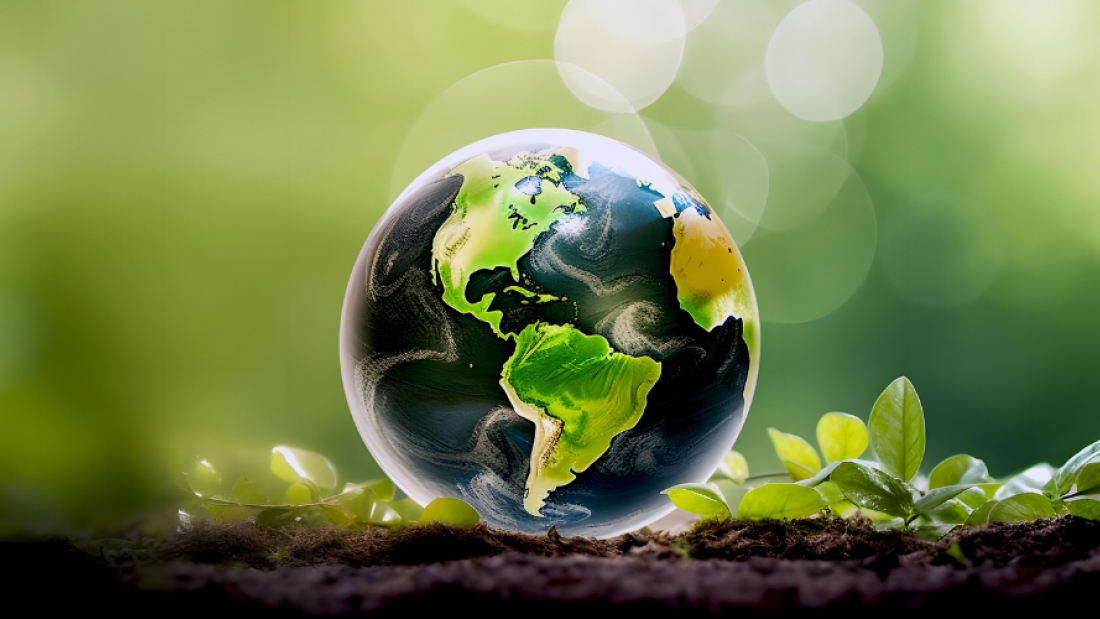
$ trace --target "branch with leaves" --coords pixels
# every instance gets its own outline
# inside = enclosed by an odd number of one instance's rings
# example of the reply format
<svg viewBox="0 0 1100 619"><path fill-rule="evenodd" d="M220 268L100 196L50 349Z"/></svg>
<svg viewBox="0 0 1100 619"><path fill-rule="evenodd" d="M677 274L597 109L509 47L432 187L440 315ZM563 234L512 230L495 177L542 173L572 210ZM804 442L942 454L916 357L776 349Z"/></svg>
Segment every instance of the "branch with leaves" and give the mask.
<svg viewBox="0 0 1100 619"><path fill-rule="evenodd" d="M879 528L903 530L925 538L940 538L957 526L1033 520L1067 514L1100 521L1100 440L1088 446L1057 469L1047 464L1036 465L1001 482L992 479L983 461L966 454L955 455L936 465L926 479L918 475L925 453L925 418L919 398L909 379L902 377L890 384L873 405L867 424L855 416L836 412L824 414L817 426L817 440L826 464L807 440L769 427L769 436L786 472L751 476L744 456L731 451L707 484L680 484L664 491L678 508L709 518L751 520L804 518L817 515L847 517L861 512ZM739 485L765 477L787 477L789 482L766 483L747 492L734 511L716 483L723 481ZM859 459L870 446L874 459Z"/></svg>

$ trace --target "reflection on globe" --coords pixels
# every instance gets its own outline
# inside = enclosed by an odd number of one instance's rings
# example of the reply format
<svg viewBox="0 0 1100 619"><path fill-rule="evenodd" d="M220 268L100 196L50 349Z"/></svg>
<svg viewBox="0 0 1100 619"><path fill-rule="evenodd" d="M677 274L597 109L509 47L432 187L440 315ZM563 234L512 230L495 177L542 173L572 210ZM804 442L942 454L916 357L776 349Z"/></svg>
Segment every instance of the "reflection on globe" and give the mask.
<svg viewBox="0 0 1100 619"><path fill-rule="evenodd" d="M451 155L417 178L395 201L368 238L354 268L343 309L341 339L343 381L356 424L374 458L399 487L420 504L441 496L465 499L492 525L528 532L544 532L554 525L563 534L604 537L639 528L672 510L663 488L706 479L735 441L751 401L759 360L759 321L749 275L727 230L700 196L679 176L643 153L609 138L577 131L544 129L512 132L483 140Z"/></svg>

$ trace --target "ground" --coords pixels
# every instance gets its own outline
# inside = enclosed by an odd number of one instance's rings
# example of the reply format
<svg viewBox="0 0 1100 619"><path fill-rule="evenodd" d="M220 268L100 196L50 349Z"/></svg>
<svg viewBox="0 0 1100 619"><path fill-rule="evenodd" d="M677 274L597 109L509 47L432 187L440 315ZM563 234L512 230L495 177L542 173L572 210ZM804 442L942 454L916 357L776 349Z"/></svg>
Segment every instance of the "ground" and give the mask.
<svg viewBox="0 0 1100 619"><path fill-rule="evenodd" d="M203 615L298 614L342 615L370 611L381 616L427 612L507 612L515 616L594 616L623 611L675 610L692 614L805 614L809 609L828 608L856 611L907 610L964 612L981 607L983 613L1041 611L1045 615L1093 600L1100 583L1100 523L1070 516L1030 523L1000 524L958 530L939 542L923 541L900 533L874 531L866 521L729 522L704 525L678 536L643 531L606 540L514 534L483 526L468 532L438 525L397 530L377 529L355 533L333 529L268 529L248 523L201 522L163 540L143 538L74 541L60 539L2 543L0 549L11 599L33 599L39 612L110 608L119 616L140 613Z"/></svg>

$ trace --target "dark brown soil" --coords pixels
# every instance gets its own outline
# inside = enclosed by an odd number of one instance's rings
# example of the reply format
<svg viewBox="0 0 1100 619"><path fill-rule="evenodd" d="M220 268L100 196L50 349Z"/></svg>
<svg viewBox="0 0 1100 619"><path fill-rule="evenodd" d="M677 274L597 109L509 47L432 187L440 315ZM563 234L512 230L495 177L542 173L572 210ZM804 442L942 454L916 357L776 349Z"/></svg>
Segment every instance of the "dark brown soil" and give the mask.
<svg viewBox="0 0 1100 619"><path fill-rule="evenodd" d="M35 602L37 612L82 612L106 606L121 615L345 614L369 611L378 615L420 616L425 613L504 612L526 616L604 616L628 611L675 610L687 614L803 614L822 608L877 612L884 610L958 613L981 607L983 613L1040 611L1046 616L1060 609L1090 603L1100 589L1100 523L1065 517L1035 522L961 529L939 542L922 541L900 533L874 531L865 520L811 520L788 523L710 523L679 537L643 532L606 540L520 535L482 527L466 532L438 525L392 531L381 529L357 533L332 529L273 530L246 523L202 523L163 541L105 540L77 545L60 540L0 544L5 588Z"/></svg>

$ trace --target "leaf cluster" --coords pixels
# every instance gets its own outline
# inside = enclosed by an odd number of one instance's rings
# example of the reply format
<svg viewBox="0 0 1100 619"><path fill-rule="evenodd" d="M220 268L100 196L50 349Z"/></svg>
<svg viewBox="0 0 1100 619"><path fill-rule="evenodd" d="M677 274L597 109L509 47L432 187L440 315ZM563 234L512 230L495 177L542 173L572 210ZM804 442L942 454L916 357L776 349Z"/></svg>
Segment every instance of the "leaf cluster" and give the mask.
<svg viewBox="0 0 1100 619"><path fill-rule="evenodd" d="M664 491L678 508L709 518L750 520L848 516L858 513L870 518L876 527L903 530L925 538L939 538L957 526L1034 520L1068 514L1100 521L1100 501L1087 495L1100 495L1100 440L1090 445L1057 469L1046 464L1037 465L999 482L991 477L984 462L967 454L954 455L936 465L926 479L919 475L926 444L925 416L919 397L910 381L903 376L892 382L873 404L867 424L855 416L836 412L825 414L817 424L817 440L821 454L805 439L770 427L768 433L785 472L751 476L743 455L731 451L708 482L680 484ZM749 489L734 510L716 483L729 482L740 485L766 477L787 477L788 482L768 483ZM860 460L869 446L874 457Z"/></svg>
<svg viewBox="0 0 1100 619"><path fill-rule="evenodd" d="M280 500L270 500L259 484L247 477L238 478L228 493L224 493L223 478L206 459L197 459L183 475L184 488L195 497L180 513L182 521L203 516L203 512L216 519L226 521L252 520L260 525L276 527L284 526L393 527L439 522L466 529L473 529L480 520L478 513L463 500L443 497L433 500L423 507L408 497L396 499L397 489L391 480L382 478L360 483L347 483L337 492L338 475L335 466L320 453L278 445L272 451L269 468L273 475L287 485Z"/></svg>

